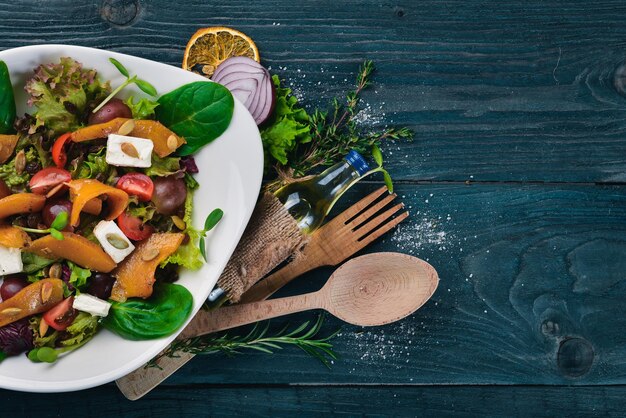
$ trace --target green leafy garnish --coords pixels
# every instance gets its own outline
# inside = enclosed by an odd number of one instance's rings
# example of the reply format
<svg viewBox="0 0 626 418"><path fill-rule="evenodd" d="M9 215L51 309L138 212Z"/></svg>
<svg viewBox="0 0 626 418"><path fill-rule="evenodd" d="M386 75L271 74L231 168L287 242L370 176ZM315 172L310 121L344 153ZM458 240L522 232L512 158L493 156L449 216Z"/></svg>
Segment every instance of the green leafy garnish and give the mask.
<svg viewBox="0 0 626 418"><path fill-rule="evenodd" d="M0 61L0 134L6 134L14 132L13 126L16 116L16 107L14 97L13 89L10 78L8 68L4 61Z"/></svg>
<svg viewBox="0 0 626 418"><path fill-rule="evenodd" d="M206 250L206 245L205 241L206 233L215 227L219 222L223 216L223 211L218 208L212 211L207 217L205 221L203 230L199 231L200 237L199 248L202 255L205 261L207 261Z"/></svg>
<svg viewBox="0 0 626 418"><path fill-rule="evenodd" d="M240 354L242 350L254 350L270 354L275 350L281 349L285 346L295 346L322 362L326 366L330 368L331 360L338 359L329 340L338 334L338 330L324 338L316 338L322 327L324 316L320 315L314 325L309 328L311 322L307 321L292 331L288 331L288 325L273 335L268 335L269 329L269 321L264 325L258 322L248 334L241 336L232 336L227 333L211 334L184 340L176 340L165 350L161 354L150 361L144 368L155 367L159 368L159 360L164 357L177 357L179 353L204 354L224 353L228 355Z"/></svg>
<svg viewBox="0 0 626 418"><path fill-rule="evenodd" d="M69 327L68 327L61 333L55 331L49 335L45 336L40 336L38 332L39 324L42 319L39 317L33 317L30 321L30 326L35 332L34 344L35 348L28 352L27 357L34 362L40 362L53 363L58 359L61 354L76 350L91 340L96 333L98 328L98 317L89 314L84 312L80 312Z"/></svg>
<svg viewBox="0 0 626 418"><path fill-rule="evenodd" d="M154 117L156 108L159 104L159 103L146 98L141 98L136 104L133 97L131 95L124 103L130 108L132 113L133 119L148 119Z"/></svg>
<svg viewBox="0 0 626 418"><path fill-rule="evenodd" d="M201 268L204 263L203 259L203 255L199 248L199 243L201 239L201 232L192 227L193 193L188 191L185 203L185 210L183 220L187 226L184 232L189 236L189 242L183 245L180 245L179 248L162 263L161 267L171 263L176 264L191 270L197 270Z"/></svg>
<svg viewBox="0 0 626 418"><path fill-rule="evenodd" d="M299 106L297 98L292 95L290 89L286 88L281 88L278 76L274 75L272 79L276 89L276 104L273 114L269 120L260 131L266 156L267 161L276 161L282 165L288 164L289 160L289 154L293 152L297 145L307 143L311 141L309 117L304 109Z"/></svg>
<svg viewBox="0 0 626 418"><path fill-rule="evenodd" d="M157 176L165 177L173 174L180 171L180 158L176 157L166 157L162 158L155 154L152 154L152 165L145 170L145 174L152 177Z"/></svg>
<svg viewBox="0 0 626 418"><path fill-rule="evenodd" d="M156 109L156 119L178 135L184 137L188 142L178 149L178 154L183 156L192 154L221 135L228 127L232 118L234 107L234 98L227 88L217 83L205 82L194 82L182 86L160 97L158 101L159 105Z"/></svg>
<svg viewBox="0 0 626 418"><path fill-rule="evenodd" d="M377 168L371 170L366 174L371 174L377 172L382 172L383 174L385 184L390 193L393 193L393 185L391 177L387 171L387 170L383 168L383 157L381 152L377 145L373 143L371 152L374 160L378 166Z"/></svg>
<svg viewBox="0 0 626 418"><path fill-rule="evenodd" d="M104 327L126 339L135 340L145 340L159 338L170 335L182 326L191 313L193 305L193 298L190 292L184 287L177 284L161 283L155 287L153 295L148 299L130 299L125 302L113 302L109 314L102 322Z"/></svg>
<svg viewBox="0 0 626 418"><path fill-rule="evenodd" d="M7 354L1 350L0 351L0 362L2 362L5 358L6 360Z"/></svg>
<svg viewBox="0 0 626 418"><path fill-rule="evenodd" d="M51 224L50 228L46 229L39 229L29 228L18 226L17 227L27 232L36 233L42 234L49 233L55 238L59 240L63 240L64 238L61 232L67 225L69 220L69 216L67 212L61 211L55 218Z"/></svg>
<svg viewBox="0 0 626 418"><path fill-rule="evenodd" d="M64 238L61 232L68 224L69 216L67 212L61 211L55 218L51 224L50 228L46 229L39 229L23 227L18 225L13 225L27 232L39 234L46 234L48 233L58 240L63 240Z"/></svg>
<svg viewBox="0 0 626 418"><path fill-rule="evenodd" d="M4 164L0 165L0 178L10 187L22 186L28 183L31 177L31 175L26 171L24 171L19 175L15 169L15 157ZM38 155L36 149L29 147L25 154L27 164L34 162L38 162Z"/></svg>
<svg viewBox="0 0 626 418"><path fill-rule="evenodd" d="M67 225L69 220L69 216L68 212L62 211L55 218L51 224L50 229L54 229L59 231L64 229Z"/></svg>
<svg viewBox="0 0 626 418"><path fill-rule="evenodd" d="M52 137L75 130L82 125L82 118L88 109L88 104L100 101L110 90L108 83L101 84L95 70L85 70L79 62L67 57L62 57L58 63L43 64L36 68L34 76L26 82L25 88L30 97L27 104L36 107L35 122L30 128L30 133L34 133L39 126L45 126Z"/></svg>
<svg viewBox="0 0 626 418"><path fill-rule="evenodd" d="M116 173L116 167L106 163L105 147L98 151L87 154L86 158L74 160L70 169L73 179L97 179L104 182L114 173Z"/></svg>
<svg viewBox="0 0 626 418"><path fill-rule="evenodd" d="M23 266L23 272L29 274L35 273L54 263L55 260L42 257L30 252L22 252L21 255Z"/></svg>
<svg viewBox="0 0 626 418"><path fill-rule="evenodd" d="M309 117L300 107L288 89L278 89L276 115L261 130L264 146L271 153L266 155L266 166L274 165L276 180L267 187L274 190L290 179L300 178L321 167L330 166L340 161L352 149L364 155L377 148L372 147L386 139L396 140L412 138L412 132L406 128L385 128L379 131L364 131L357 121L361 102L360 95L362 91L371 85L370 79L375 67L371 61L365 61L357 73L356 88L352 91L348 92L343 100L333 99L330 110L316 109ZM286 111L279 103L287 103L296 115L299 125L291 124L280 124L283 119L279 116ZM392 189L391 179L380 163L378 168L369 173L382 172L387 186ZM380 152L375 158L382 161ZM275 137L271 134L275 131L279 133ZM308 129L304 134L305 124Z"/></svg>
<svg viewBox="0 0 626 418"><path fill-rule="evenodd" d="M69 282L72 285L76 288L81 289L87 284L87 280L91 277L92 272L88 269L83 268L69 261L67 263L71 271Z"/></svg>
<svg viewBox="0 0 626 418"><path fill-rule="evenodd" d="M147 94L154 97L158 94L156 89L151 84L144 80L140 79L135 75L131 77L127 69L120 62L113 58L109 58L109 60L118 70L121 74L127 78L126 81L119 86L114 90L94 109L92 113L95 113L99 110L114 97L118 93L122 90L127 86L131 84L135 84L138 88Z"/></svg>

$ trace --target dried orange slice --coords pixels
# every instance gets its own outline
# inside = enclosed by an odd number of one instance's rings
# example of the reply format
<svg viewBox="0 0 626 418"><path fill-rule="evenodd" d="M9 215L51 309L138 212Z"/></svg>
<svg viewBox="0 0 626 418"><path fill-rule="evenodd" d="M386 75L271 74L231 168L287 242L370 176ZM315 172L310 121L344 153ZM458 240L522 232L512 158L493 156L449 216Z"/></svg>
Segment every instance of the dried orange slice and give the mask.
<svg viewBox="0 0 626 418"><path fill-rule="evenodd" d="M200 29L190 38L185 51L182 68L197 73L206 77L211 77L218 65L229 57L238 56L246 56L260 63L260 58L258 49L252 39L240 31L226 27L209 27Z"/></svg>

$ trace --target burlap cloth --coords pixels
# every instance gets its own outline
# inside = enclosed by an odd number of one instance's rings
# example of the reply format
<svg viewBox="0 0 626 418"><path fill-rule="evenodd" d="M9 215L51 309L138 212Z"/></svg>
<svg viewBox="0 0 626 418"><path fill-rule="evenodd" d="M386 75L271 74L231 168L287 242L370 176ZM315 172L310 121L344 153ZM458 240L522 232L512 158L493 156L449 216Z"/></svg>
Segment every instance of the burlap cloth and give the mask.
<svg viewBox="0 0 626 418"><path fill-rule="evenodd" d="M291 216L280 201L272 193L264 193L256 205L250 221L238 245L218 281L217 285L225 291L231 302L235 303L239 301L241 295L281 263L291 257L296 257L309 239L298 227L296 220Z"/></svg>

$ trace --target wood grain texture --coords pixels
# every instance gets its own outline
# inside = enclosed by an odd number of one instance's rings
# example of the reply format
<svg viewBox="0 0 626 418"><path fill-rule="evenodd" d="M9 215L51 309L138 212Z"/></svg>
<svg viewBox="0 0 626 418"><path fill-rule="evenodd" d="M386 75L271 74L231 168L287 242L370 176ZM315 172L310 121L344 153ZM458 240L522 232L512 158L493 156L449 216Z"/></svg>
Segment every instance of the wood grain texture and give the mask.
<svg viewBox="0 0 626 418"><path fill-rule="evenodd" d="M385 148L392 174L398 179L443 180L626 182L625 140L626 82L626 28L623 23L626 6L621 0L602 0L591 5L587 2L531 1L428 1L395 3L355 0L313 2L261 0L255 2L134 0L76 1L48 0L45 7L35 0L21 1L19 14L12 3L2 0L0 4L0 49L36 43L69 43L116 50L180 66L185 44L197 28L214 25L234 25L258 41L264 63L288 82L307 105L317 105L348 88L359 63L369 57L377 63L376 88L365 95L366 111L360 115L365 130L384 123L408 125L415 130L417 140L408 145L391 144Z"/></svg>
<svg viewBox="0 0 626 418"><path fill-rule="evenodd" d="M112 384L100 388L81 392L80 402L76 398L76 394L39 394L34 403L32 394L0 391L4 416L12 417L37 418L57 417L70 418L113 417L135 418L208 417L230 417L235 416L258 417L296 416L300 417L345 416L380 417L394 416L475 417L553 417L557 416L620 417L624 415L623 399L626 395L626 388L622 386L596 387L556 387L534 386L529 387L401 386L341 386L337 385L317 387L303 386L296 387L212 386L177 387L161 386L142 400L134 403L123 398Z"/></svg>
<svg viewBox="0 0 626 418"><path fill-rule="evenodd" d="M412 215L392 233L366 251L400 251L419 256L434 266L439 273L440 285L433 298L411 317L390 326L368 329L348 326L329 317L324 328L328 333L341 326L341 334L333 341L341 357L329 370L293 347L268 356L254 353L228 359L221 356L198 356L167 381L171 384L232 383L322 383L525 384L621 384L626 382L626 368L622 360L626 353L624 332L626 314L623 302L626 217L626 188L618 186L472 185L399 185L396 190ZM333 270L325 268L291 283L275 296L284 296L319 289ZM343 205L374 189L376 185L362 184L349 191ZM311 314L290 317L293 324L311 318ZM276 319L273 326L279 328L286 322Z"/></svg>
<svg viewBox="0 0 626 418"><path fill-rule="evenodd" d="M239 414L320 416L325 414L418 415L554 416L558 415L623 416L624 386L569 386L626 384L624 320L626 201L626 145L626 24L626 5L622 0L580 1L462 1L378 2L371 0L319 1L315 2L267 0L244 2L231 0L172 2L161 0L21 1L18 8L11 2L0 0L0 50L35 43L68 43L108 49L179 65L186 41L199 26L228 25L242 30L257 40L265 64L282 77L307 107L316 106L347 89L360 62L369 57L377 63L376 87L364 95L366 110L358 116L365 130L387 123L411 126L417 133L411 144L387 144L384 157L411 216L401 228L366 251L398 251L420 256L437 268L442 282L432 302L403 322L369 331L345 325L334 343L341 356L330 371L293 348L269 356L254 353L229 359L222 356L198 357L140 403L128 404L112 385L75 394L37 396L1 391L2 416L171 416L185 413L202 416ZM277 296L317 290L333 270L327 267L286 286ZM539 384L568 386L477 386L387 387L380 384ZM340 203L357 200L377 185L361 184ZM315 387L276 387L288 383L327 384ZM341 324L330 318L324 327L329 333ZM294 323L312 317L292 316ZM329 386L338 382L354 386Z"/></svg>

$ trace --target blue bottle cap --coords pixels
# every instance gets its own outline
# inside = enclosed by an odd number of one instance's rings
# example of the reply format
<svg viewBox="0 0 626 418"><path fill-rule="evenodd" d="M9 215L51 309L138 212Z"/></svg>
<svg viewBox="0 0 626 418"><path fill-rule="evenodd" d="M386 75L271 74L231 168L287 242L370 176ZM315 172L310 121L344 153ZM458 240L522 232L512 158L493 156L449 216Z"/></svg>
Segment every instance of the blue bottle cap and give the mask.
<svg viewBox="0 0 626 418"><path fill-rule="evenodd" d="M346 155L345 160L354 167L360 176L361 176L368 172L370 169L369 165L365 159L355 150L352 150Z"/></svg>

